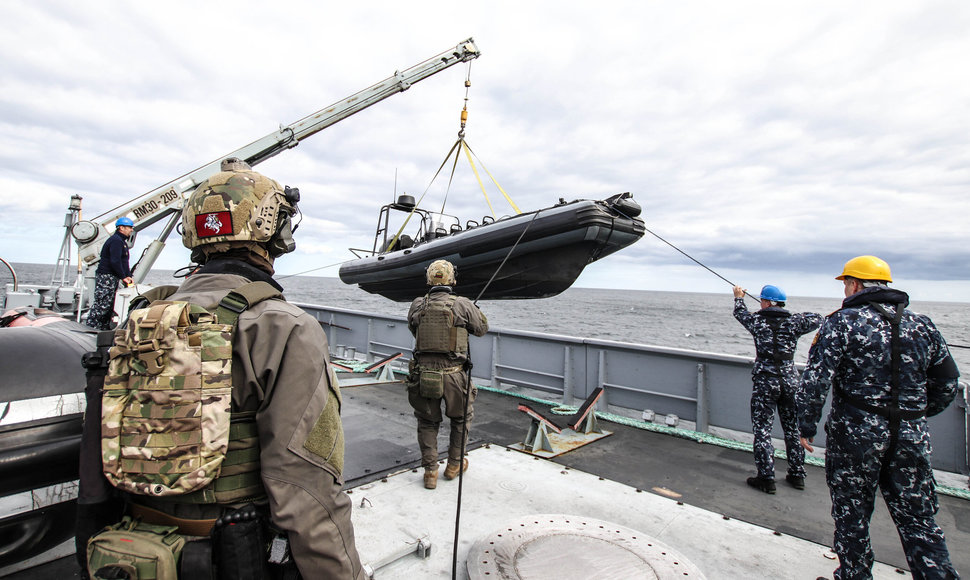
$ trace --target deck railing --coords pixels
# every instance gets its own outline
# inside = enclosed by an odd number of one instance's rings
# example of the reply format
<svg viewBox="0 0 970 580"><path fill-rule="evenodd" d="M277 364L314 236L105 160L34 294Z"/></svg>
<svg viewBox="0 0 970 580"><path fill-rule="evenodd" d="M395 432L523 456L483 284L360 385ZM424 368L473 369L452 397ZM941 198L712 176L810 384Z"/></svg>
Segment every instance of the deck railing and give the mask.
<svg viewBox="0 0 970 580"><path fill-rule="evenodd" d="M605 394L598 403L598 410L606 410L608 406L627 410L627 416L654 416L655 421L675 423L706 433L714 428L750 433L751 357L512 330L491 329L485 337L470 339L473 376L477 382L501 389L529 388L549 394L547 399L570 405L578 404L598 387L603 386ZM405 355L396 362L405 365L410 358L413 340L403 316L388 316L331 307L301 304L303 308L321 322L327 333L331 350L351 351L371 362L401 351ZM954 403L942 413L929 419L932 436L934 468L962 474L968 474L968 433L967 384L961 382L961 392ZM815 443L824 447L825 435L821 425ZM776 418L773 436L780 438L782 433Z"/></svg>

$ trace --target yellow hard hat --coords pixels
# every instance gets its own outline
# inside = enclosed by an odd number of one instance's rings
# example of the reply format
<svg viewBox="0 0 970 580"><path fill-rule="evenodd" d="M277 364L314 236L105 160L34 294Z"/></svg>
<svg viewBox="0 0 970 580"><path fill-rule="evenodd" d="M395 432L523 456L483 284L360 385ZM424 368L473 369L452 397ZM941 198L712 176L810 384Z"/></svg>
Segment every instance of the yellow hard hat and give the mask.
<svg viewBox="0 0 970 580"><path fill-rule="evenodd" d="M853 258L845 263L842 274L835 278L839 280L843 280L848 277L864 280L892 282L890 267L886 262L877 257L869 255L864 255Z"/></svg>

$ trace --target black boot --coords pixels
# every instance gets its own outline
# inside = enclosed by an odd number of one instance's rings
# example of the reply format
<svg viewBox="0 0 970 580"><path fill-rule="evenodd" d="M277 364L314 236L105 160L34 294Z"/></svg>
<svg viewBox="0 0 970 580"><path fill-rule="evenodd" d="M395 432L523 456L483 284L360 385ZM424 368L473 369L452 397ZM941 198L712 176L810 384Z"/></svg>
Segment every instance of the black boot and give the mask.
<svg viewBox="0 0 970 580"><path fill-rule="evenodd" d="M796 489L801 490L805 490L805 479L806 478L789 474L786 476L786 480L790 485Z"/></svg>
<svg viewBox="0 0 970 580"><path fill-rule="evenodd" d="M747 484L768 494L775 494L776 488L774 480L758 476L756 477L749 477L747 480Z"/></svg>

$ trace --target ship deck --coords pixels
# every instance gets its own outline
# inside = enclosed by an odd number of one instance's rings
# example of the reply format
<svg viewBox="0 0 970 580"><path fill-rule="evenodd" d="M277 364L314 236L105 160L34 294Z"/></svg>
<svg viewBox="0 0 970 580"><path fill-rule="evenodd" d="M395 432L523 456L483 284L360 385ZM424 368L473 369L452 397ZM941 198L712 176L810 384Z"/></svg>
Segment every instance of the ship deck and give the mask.
<svg viewBox="0 0 970 580"><path fill-rule="evenodd" d="M774 496L747 487L744 479L754 473L751 453L600 420L599 427L613 434L548 460L508 449L525 438L532 419L517 410L520 399L482 389L476 404L470 447L471 464L462 484L458 578L467 578L464 562L476 541L530 514L558 514L630 528L671 548L708 578L829 578L836 565L831 547L833 527L823 469L809 464L806 490L798 491L781 481ZM424 490L415 437L415 422L400 383L344 387L343 418L347 442L346 486L353 500L356 537L363 562L377 568L378 579L451 577L458 481L440 480L436 491ZM970 576L970 501L940 494L939 524L943 527L957 571ZM878 500L871 533L877 563L874 569L875 578L910 577L896 531L883 503ZM78 578L71 555L9 576L13 578ZM378 568L383 563L412 548L419 537L430 541L432 547L428 559L410 555ZM776 459L776 473L785 474L785 461ZM446 446L445 427L438 441Z"/></svg>

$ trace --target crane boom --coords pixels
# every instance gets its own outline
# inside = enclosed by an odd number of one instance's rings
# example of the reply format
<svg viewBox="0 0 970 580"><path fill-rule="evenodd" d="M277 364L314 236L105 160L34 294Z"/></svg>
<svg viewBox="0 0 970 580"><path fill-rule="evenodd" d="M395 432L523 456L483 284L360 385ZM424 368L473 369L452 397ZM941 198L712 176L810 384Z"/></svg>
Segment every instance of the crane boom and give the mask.
<svg viewBox="0 0 970 580"><path fill-rule="evenodd" d="M85 278L91 278L90 270L98 263L102 245L110 235L108 228L119 218L125 216L133 220L136 233L167 217L169 221L159 238L150 245L133 274L136 282L142 281L164 246L164 241L178 222L186 196L203 181L219 171L221 161L228 157L238 157L253 166L296 146L303 140L340 121L391 96L404 91L414 84L454 65L477 58L481 54L471 37L447 50L377 83L287 126L281 125L278 130L146 193L90 221L78 221L70 230L78 245L81 263L85 270Z"/></svg>

